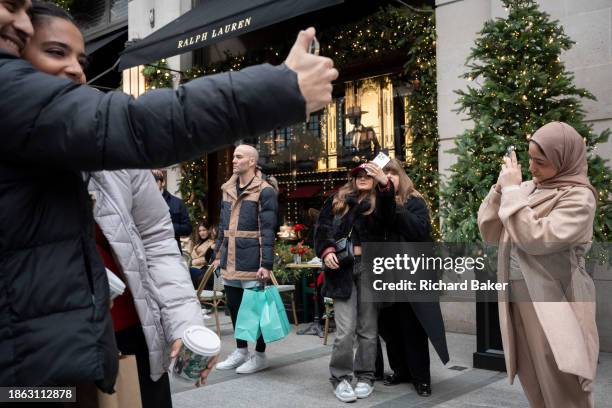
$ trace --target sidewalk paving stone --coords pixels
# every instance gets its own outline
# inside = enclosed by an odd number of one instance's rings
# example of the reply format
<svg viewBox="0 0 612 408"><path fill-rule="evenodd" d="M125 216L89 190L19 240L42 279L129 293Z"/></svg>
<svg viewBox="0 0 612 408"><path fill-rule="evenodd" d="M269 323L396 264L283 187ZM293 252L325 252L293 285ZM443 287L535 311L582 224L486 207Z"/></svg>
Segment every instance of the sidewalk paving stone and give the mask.
<svg viewBox="0 0 612 408"><path fill-rule="evenodd" d="M268 345L267 352L270 363L270 369L251 375L238 375L234 370L224 371L215 370L210 375L208 385L197 389L190 385L177 380L172 383L174 408L228 407L268 408L305 407L327 408L346 406L335 398L329 380L329 361L333 339L331 334L327 347L322 345L322 339L311 335L297 336L294 329L286 339ZM509 384L505 373L472 368L472 355L475 350L476 339L473 335L446 333L451 361L445 366L441 363L434 350L430 347L433 396L426 398L419 397L409 383L386 388L380 381L375 384L375 390L371 397L355 402L354 407L398 408L402 407L427 408L480 408L484 407L527 408L528 404L517 377L513 385ZM612 353L601 353L595 395L596 408L612 408ZM222 341L221 360L236 348L231 323L226 316L222 316ZM207 326L214 328L214 320L207 320Z"/></svg>

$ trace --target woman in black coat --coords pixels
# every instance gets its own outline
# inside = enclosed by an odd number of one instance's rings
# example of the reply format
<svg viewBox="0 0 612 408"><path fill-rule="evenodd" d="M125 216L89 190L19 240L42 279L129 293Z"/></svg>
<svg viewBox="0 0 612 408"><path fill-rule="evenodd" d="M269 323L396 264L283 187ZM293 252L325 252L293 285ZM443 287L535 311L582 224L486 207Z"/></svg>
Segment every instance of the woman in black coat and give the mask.
<svg viewBox="0 0 612 408"><path fill-rule="evenodd" d="M420 396L431 396L430 365L428 339L431 341L443 363L447 363L449 358L445 335L445 330L439 303L435 302L398 302L381 310L379 316L379 333L386 343L389 362L394 373L385 379L385 385L393 385L403 382L412 382ZM431 223L427 205L400 164L396 159L392 159L383 170L394 185L396 205L392 212L379 214L384 218L393 220L386 224L386 242L431 242Z"/></svg>
<svg viewBox="0 0 612 408"><path fill-rule="evenodd" d="M362 243L369 240L371 228L383 222L379 215L381 211L389 213L394 205L394 195L393 186L380 167L373 163L367 163L359 166L350 173L351 177L348 183L339 190L337 194L327 200L321 210L315 233L315 251L324 263L325 283L323 289L323 296L334 298L334 310L337 331L329 367L335 396L343 402L350 402L370 396L373 391L378 333L377 325L378 315L378 304L361 300L361 249ZM353 245L355 256L353 260L343 262L337 255L341 249L337 241L344 238L349 238ZM358 378L354 390L351 383L353 373ZM354 344L356 338L357 350L354 354Z"/></svg>

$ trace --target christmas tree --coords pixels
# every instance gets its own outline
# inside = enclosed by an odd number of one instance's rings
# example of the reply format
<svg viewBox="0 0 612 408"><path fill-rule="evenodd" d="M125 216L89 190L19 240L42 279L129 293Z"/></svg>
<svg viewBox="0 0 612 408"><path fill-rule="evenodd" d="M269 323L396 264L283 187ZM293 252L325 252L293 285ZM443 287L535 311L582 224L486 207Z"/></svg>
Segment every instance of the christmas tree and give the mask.
<svg viewBox="0 0 612 408"><path fill-rule="evenodd" d="M482 201L497 178L503 156L509 146L514 145L524 173L523 180L532 178L528 173L528 141L531 134L540 127L552 121L561 121L570 124L584 137L589 155L589 178L600 194L594 230L596 242L610 242L612 225L612 210L610 194L611 173L604 160L595 153L596 144L607 141L610 130L595 135L591 126L586 124L580 98L595 99L586 89L577 88L573 83L573 75L567 71L560 57L561 53L571 48L573 42L564 32L559 22L551 20L549 15L541 11L534 0L502 0L508 13L507 17L486 22L468 59L468 72L463 76L470 81L475 81L478 87L468 86L466 91L458 91L460 108L474 123L474 127L457 137L455 145L449 152L457 155L458 161L450 168L451 172L442 192L443 238L449 242L481 242L477 224L477 211Z"/></svg>

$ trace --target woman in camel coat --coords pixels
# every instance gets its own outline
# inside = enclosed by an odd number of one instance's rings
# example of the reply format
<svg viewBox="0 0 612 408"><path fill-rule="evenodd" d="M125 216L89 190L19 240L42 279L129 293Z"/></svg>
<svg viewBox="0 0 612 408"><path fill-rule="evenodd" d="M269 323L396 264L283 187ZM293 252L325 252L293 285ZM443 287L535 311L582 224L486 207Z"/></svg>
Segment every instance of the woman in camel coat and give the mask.
<svg viewBox="0 0 612 408"><path fill-rule="evenodd" d="M499 245L498 260L498 282L510 282L510 291L500 293L499 313L502 338L508 375L511 383L517 373L531 407L558 408L593 407L592 386L595 377L599 347L598 335L595 319L595 287L592 279L585 270L585 256L591 245L597 193L587 178L586 148L582 138L571 126L560 122L551 122L535 132L529 142L529 169L533 176L533 180L521 182L521 172L514 153L511 158L506 158L498 179L479 209L478 222L481 235L486 243Z"/></svg>

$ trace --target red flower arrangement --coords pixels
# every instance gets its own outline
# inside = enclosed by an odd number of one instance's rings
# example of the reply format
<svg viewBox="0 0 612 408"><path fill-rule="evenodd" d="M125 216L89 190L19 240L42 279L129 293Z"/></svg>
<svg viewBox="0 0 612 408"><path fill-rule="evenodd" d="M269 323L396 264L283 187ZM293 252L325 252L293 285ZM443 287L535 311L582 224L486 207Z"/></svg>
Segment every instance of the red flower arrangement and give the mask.
<svg viewBox="0 0 612 408"><path fill-rule="evenodd" d="M298 224L300 223L296 224L295 224L293 228L296 233L301 231L305 229L305 225L303 224Z"/></svg>
<svg viewBox="0 0 612 408"><path fill-rule="evenodd" d="M296 246L292 246L290 247L290 251L293 255L294 254L304 255L310 251L310 247L306 246L308 245L303 245L304 240L301 240Z"/></svg>

